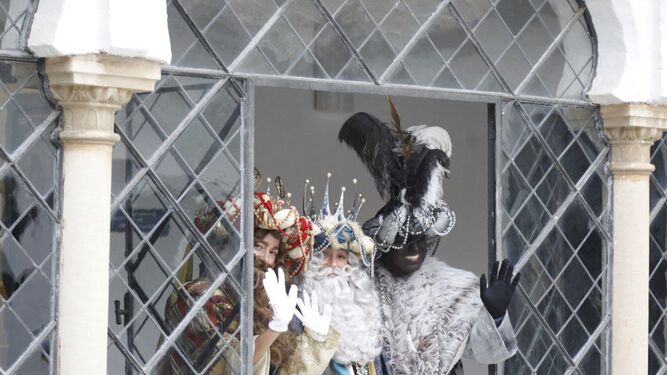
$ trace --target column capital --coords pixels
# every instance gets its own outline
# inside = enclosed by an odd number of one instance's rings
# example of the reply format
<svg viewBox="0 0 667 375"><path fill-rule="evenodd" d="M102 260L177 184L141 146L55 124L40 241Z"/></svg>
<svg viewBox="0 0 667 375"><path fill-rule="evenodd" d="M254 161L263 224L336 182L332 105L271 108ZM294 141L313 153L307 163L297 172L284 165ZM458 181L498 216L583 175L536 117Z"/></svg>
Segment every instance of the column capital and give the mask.
<svg viewBox="0 0 667 375"><path fill-rule="evenodd" d="M60 134L60 138L64 144L73 143L114 144L120 139L113 130L115 112L128 102L135 92L153 91L155 82L160 79L160 64L153 61L107 55L78 55L76 56L64 56L46 59L45 72L47 76L51 93L63 110L64 120Z"/></svg>
<svg viewBox="0 0 667 375"><path fill-rule="evenodd" d="M625 103L613 105L604 105L600 108L603 121L603 127L611 147L611 159L610 168L613 178L612 205L613 203L613 247L612 268L611 309L612 317L611 364L614 374L646 374L648 370L647 353L648 348L649 306L649 230L650 222L649 218L650 176L654 169L650 157L650 149L654 142L660 139L667 128L667 107L637 103Z"/></svg>
<svg viewBox="0 0 667 375"><path fill-rule="evenodd" d="M604 123L603 127L612 149L611 171L614 176L639 175L650 175L655 168L650 162L650 148L654 142L662 138L663 132L667 130L667 106L653 105L642 103L622 103L624 104L606 105L601 106L601 113Z"/></svg>
<svg viewBox="0 0 667 375"><path fill-rule="evenodd" d="M64 119L60 133L62 144L62 225L59 262L58 327L58 374L105 374L107 369L107 333L109 292L108 285L109 276L110 236L109 225L110 219L113 146L120 139L114 132L114 113L130 100L133 93L153 90L154 84L160 77L160 63L138 59L104 55L81 55L45 59L45 70L52 94L62 109Z"/></svg>

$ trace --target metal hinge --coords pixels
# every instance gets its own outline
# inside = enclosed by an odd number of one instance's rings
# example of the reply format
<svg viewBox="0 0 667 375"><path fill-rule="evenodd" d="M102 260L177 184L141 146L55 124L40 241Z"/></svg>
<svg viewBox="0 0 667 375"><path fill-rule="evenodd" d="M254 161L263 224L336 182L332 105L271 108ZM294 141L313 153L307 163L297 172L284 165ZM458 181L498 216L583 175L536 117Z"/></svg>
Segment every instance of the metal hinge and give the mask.
<svg viewBox="0 0 667 375"><path fill-rule="evenodd" d="M125 292L123 299L123 307L121 310L121 301L117 300L114 300L114 308L115 318L116 324L120 325L123 324L127 324L130 320L132 316L133 308L133 302L131 294L129 292Z"/></svg>

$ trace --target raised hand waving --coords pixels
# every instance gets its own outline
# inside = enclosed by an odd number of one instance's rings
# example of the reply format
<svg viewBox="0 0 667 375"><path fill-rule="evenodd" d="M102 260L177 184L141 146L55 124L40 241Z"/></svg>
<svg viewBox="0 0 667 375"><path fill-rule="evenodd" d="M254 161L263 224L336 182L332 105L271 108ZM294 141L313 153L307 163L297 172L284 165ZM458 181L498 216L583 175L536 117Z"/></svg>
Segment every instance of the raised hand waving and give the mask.
<svg viewBox="0 0 667 375"><path fill-rule="evenodd" d="M284 269L278 268L278 276L271 268L266 272L263 284L265 290L273 313L272 319L268 325L271 330L278 332L283 332L287 331L289 323L294 315L296 309L298 288L293 284L290 288L289 293L286 291Z"/></svg>
<svg viewBox="0 0 667 375"><path fill-rule="evenodd" d="M305 327L311 330L317 336L314 338L322 343L328 334L331 321L332 309L331 305L325 304L320 314L317 295L314 291L309 295L307 291L303 291L303 299L297 299L297 303L299 310L295 311L295 314Z"/></svg>
<svg viewBox="0 0 667 375"><path fill-rule="evenodd" d="M520 272L513 276L514 266L510 264L508 259L504 259L499 267L500 262L495 262L490 275L488 286L486 276L483 274L480 279L480 293L482 301L484 305L494 319L498 319L504 316L509 306L516 287L520 279Z"/></svg>

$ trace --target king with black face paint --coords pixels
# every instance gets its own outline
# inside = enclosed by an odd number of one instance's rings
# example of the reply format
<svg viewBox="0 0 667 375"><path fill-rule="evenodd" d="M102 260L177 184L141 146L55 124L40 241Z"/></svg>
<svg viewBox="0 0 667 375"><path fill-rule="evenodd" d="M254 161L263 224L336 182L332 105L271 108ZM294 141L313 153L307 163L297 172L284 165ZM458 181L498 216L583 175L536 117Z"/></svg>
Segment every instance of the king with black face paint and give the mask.
<svg viewBox="0 0 667 375"><path fill-rule="evenodd" d="M379 261L383 268L390 272L393 277L402 277L407 276L420 269L426 258L429 249L429 245L433 243L432 241L420 240L408 242L403 250L390 251L382 255Z"/></svg>
<svg viewBox="0 0 667 375"><path fill-rule="evenodd" d="M437 249L438 239L450 232L456 222L456 217L443 198L443 183L448 174L452 147L448 133L441 127L421 125L402 129L397 111L389 98L393 124L387 125L370 114L361 112L350 117L339 131L339 140L354 149L373 176L379 193L386 203L375 216L365 222L363 226L364 232L374 240L379 251L375 276L380 299L383 324L383 344L393 374L463 374L462 356L486 364L498 363L511 357L517 350L514 332L506 312L519 280L519 275L513 276L513 267L506 259L502 264L496 263L488 279L484 275L480 278L469 272L454 268L430 255L429 251Z"/></svg>

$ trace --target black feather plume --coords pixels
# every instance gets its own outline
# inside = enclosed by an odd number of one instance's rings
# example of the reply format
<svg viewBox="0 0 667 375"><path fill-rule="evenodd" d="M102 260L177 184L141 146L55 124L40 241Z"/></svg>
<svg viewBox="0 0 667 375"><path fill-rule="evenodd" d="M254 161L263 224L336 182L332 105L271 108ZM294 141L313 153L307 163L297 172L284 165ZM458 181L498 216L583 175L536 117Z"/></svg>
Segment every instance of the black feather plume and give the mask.
<svg viewBox="0 0 667 375"><path fill-rule="evenodd" d="M399 157L392 151L397 147L398 141L396 136L389 127L370 114L364 112L360 112L351 116L340 129L338 139L354 149L375 180L376 186L382 198L388 201L396 196L400 183L397 179L401 172Z"/></svg>
<svg viewBox="0 0 667 375"><path fill-rule="evenodd" d="M382 123L376 117L364 112L356 113L347 120L339 131L338 139L354 149L375 180L378 191L385 201L385 205L369 220L365 222L362 228L366 234L373 237L384 251L403 248L413 236L442 236L450 231L455 222L454 214L443 201L443 182L449 168L449 155L451 151L451 141L445 129L423 125L413 126L403 131L398 113L390 97L387 97L393 124Z"/></svg>

